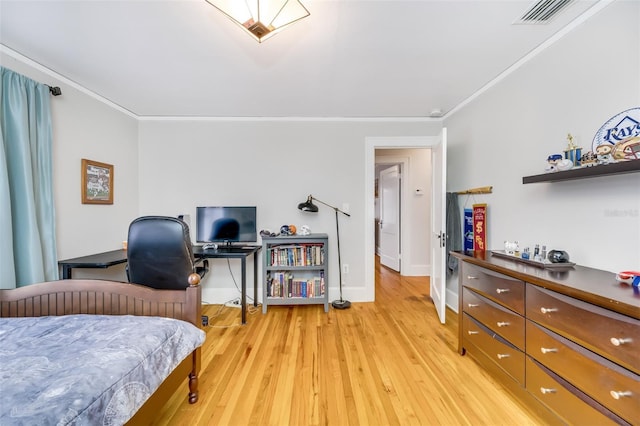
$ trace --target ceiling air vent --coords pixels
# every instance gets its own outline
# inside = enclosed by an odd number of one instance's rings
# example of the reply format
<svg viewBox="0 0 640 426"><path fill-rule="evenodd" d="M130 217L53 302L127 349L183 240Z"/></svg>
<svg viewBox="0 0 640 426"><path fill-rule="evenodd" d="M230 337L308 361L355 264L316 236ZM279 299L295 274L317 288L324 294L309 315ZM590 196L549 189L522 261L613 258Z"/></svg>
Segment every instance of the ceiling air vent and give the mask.
<svg viewBox="0 0 640 426"><path fill-rule="evenodd" d="M528 9L516 22L518 24L539 24L548 22L567 6L575 0L539 0Z"/></svg>

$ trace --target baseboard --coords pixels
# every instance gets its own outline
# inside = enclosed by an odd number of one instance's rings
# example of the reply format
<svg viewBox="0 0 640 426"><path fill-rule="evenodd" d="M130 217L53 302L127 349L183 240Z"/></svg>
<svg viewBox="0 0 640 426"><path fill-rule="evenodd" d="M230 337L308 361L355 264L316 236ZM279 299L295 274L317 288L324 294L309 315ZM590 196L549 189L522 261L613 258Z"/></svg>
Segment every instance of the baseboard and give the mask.
<svg viewBox="0 0 640 426"><path fill-rule="evenodd" d="M407 276L431 276L431 264L425 265L407 265L402 271L402 275Z"/></svg>

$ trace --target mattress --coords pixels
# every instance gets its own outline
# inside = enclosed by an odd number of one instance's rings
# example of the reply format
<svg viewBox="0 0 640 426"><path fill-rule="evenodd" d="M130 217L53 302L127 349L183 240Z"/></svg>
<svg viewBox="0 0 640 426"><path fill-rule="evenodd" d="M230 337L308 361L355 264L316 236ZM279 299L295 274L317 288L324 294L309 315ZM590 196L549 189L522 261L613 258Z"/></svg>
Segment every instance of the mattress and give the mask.
<svg viewBox="0 0 640 426"><path fill-rule="evenodd" d="M69 315L63 316L16 318L0 318L0 425L120 425L130 419L175 367L205 341L204 331L187 322L168 318L134 316Z"/></svg>

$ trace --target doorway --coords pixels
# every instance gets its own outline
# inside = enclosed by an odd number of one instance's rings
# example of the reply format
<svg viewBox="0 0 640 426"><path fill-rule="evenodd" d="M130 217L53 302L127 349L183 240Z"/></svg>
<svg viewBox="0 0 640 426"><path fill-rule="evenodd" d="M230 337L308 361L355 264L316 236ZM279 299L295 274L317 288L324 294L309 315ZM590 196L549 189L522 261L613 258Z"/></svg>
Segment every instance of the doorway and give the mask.
<svg viewBox="0 0 640 426"><path fill-rule="evenodd" d="M365 230L364 234L365 246L365 275L365 290L368 300L375 300L375 289L373 285L374 279L376 248L375 240L376 214L375 198L376 158L376 150L391 152L397 157L390 163L398 164L406 161L408 170L420 168L418 164L414 165L407 157L407 153L418 148L426 148L425 152L430 152L432 147L438 145L440 140L438 136L426 136L422 137L368 137L365 141ZM406 206L411 201L422 197L426 200L430 199L430 187L410 186L410 178L401 179L400 192L401 207L400 220L400 270L402 275L410 276L430 275L431 242L429 238L431 231L431 222L428 216L421 217L428 229L425 238L419 238L429 252L419 260L422 264L416 265L416 260L411 258L411 253L419 250L409 244L411 240L410 235L413 231L410 225L416 216ZM423 168L430 178L430 163Z"/></svg>
<svg viewBox="0 0 640 426"><path fill-rule="evenodd" d="M431 253L429 239L431 211L430 206L430 186L431 150L427 148L404 148L402 149L377 149L375 157L376 178L378 179L378 196L375 201L377 223L375 228L378 238L377 252L383 265L403 276L426 276L430 274L429 261Z"/></svg>

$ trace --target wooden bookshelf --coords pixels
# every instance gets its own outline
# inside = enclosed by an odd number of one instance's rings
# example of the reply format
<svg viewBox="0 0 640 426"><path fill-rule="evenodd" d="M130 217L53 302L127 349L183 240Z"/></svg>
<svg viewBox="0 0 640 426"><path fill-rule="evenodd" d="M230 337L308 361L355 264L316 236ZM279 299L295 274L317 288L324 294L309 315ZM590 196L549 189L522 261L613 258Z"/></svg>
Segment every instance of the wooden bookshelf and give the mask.
<svg viewBox="0 0 640 426"><path fill-rule="evenodd" d="M264 263L263 272L263 313L266 313L269 305L323 304L325 312L329 310L328 293L328 236L324 234L313 234L306 236L288 236L262 237Z"/></svg>

